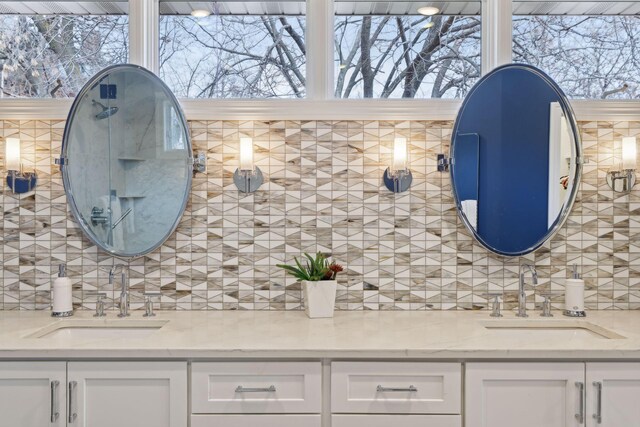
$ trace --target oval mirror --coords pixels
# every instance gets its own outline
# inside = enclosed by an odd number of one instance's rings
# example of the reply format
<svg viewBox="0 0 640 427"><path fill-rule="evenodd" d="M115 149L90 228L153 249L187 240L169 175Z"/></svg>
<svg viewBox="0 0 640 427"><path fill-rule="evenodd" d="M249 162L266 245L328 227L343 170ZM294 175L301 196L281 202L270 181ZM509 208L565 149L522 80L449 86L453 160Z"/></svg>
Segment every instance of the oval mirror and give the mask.
<svg viewBox="0 0 640 427"><path fill-rule="evenodd" d="M498 68L482 78L471 90L463 102L454 126L450 153L452 190L459 215L466 227L481 244L492 252L506 256L520 256L536 250L560 228L569 213L575 198L581 174L581 145L573 112L562 91L545 73L529 65L510 64Z"/></svg>
<svg viewBox="0 0 640 427"><path fill-rule="evenodd" d="M188 128L182 111L175 97L164 83L151 72L139 66L124 64L103 69L86 84L74 101L67 120L62 143L61 169L68 202L75 217L85 235L101 249L115 256L127 258L141 256L159 247L174 231L185 209L191 185L193 164Z"/></svg>

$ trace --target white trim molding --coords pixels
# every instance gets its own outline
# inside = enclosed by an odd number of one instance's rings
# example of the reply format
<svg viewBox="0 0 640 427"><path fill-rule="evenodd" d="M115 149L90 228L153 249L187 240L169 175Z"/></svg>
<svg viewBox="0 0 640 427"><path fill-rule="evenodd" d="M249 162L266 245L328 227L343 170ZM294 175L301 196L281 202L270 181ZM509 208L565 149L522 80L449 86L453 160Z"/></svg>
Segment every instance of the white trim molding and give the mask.
<svg viewBox="0 0 640 427"><path fill-rule="evenodd" d="M632 100L621 100L617 101L611 100L572 100L570 102L579 121L640 121L640 101Z"/></svg>
<svg viewBox="0 0 640 427"><path fill-rule="evenodd" d="M39 99L17 98L4 98L0 100L0 120L65 120L70 110L73 100L72 98L58 99Z"/></svg>
<svg viewBox="0 0 640 427"><path fill-rule="evenodd" d="M305 99L231 100L181 99L180 102L185 112L187 120L395 120L454 120L462 100L442 99L419 100L415 99L351 99L313 100ZM66 120L73 99L0 99L0 120ZM640 121L640 101L620 101L574 100L571 104L579 121Z"/></svg>
<svg viewBox="0 0 640 427"><path fill-rule="evenodd" d="M129 62L146 68L154 73L158 73L159 27L159 0L129 0Z"/></svg>
<svg viewBox="0 0 640 427"><path fill-rule="evenodd" d="M512 62L512 0L482 0L482 32L481 36L482 48L482 56L481 61L482 75L485 75L496 67Z"/></svg>
<svg viewBox="0 0 640 427"><path fill-rule="evenodd" d="M327 100L282 100L272 99L257 101L219 100L214 102L207 100L180 100L188 120L452 120L456 115L461 103L461 100L419 100L409 99L387 100L354 100L337 99Z"/></svg>
<svg viewBox="0 0 640 427"><path fill-rule="evenodd" d="M305 34L306 43L306 90L308 99L319 100L325 100L333 97L334 77L334 0L307 0L307 16L314 19L307 19Z"/></svg>

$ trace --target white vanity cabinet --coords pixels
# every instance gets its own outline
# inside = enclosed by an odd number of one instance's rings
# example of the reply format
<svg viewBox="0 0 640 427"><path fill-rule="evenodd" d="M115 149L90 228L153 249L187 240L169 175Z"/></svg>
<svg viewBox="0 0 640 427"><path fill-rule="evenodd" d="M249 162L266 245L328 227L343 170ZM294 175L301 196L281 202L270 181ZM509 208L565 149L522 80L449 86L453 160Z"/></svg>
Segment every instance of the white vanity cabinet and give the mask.
<svg viewBox="0 0 640 427"><path fill-rule="evenodd" d="M0 425L4 426L53 427L61 427L66 425L66 407L65 402L66 362L0 362Z"/></svg>
<svg viewBox="0 0 640 427"><path fill-rule="evenodd" d="M28 362L0 362L0 426L29 427L187 427L188 416L187 362L36 362Z"/></svg>
<svg viewBox="0 0 640 427"><path fill-rule="evenodd" d="M586 425L592 427L609 427L636 426L640 425L640 363L586 363L587 408Z"/></svg>
<svg viewBox="0 0 640 427"><path fill-rule="evenodd" d="M187 362L68 362L67 395L68 427L187 427L188 411Z"/></svg>
<svg viewBox="0 0 640 427"><path fill-rule="evenodd" d="M0 362L0 427L188 427L230 427L389 427L463 427L479 427L615 427L640 426L640 363L618 362L471 362L373 361L333 361L323 366L320 361L192 361L190 382L188 361L40 361L18 362Z"/></svg>
<svg viewBox="0 0 640 427"><path fill-rule="evenodd" d="M470 363L466 364L465 389L465 427L574 427L584 426L586 416L585 399L585 365L581 363Z"/></svg>
<svg viewBox="0 0 640 427"><path fill-rule="evenodd" d="M471 363L467 364L465 387L466 405L465 409L466 427L497 427L517 425L521 427L566 427L570 426L607 427L640 426L640 363L611 362L607 363Z"/></svg>

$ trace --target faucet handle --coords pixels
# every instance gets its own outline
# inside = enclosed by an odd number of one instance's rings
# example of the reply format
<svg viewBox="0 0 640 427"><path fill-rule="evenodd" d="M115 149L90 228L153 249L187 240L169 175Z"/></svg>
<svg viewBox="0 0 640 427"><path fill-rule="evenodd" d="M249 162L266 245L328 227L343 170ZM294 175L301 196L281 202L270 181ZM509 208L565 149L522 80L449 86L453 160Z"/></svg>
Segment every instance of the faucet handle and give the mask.
<svg viewBox="0 0 640 427"><path fill-rule="evenodd" d="M161 293L157 291L153 291L155 292L146 292L144 293L145 299L145 312L142 317L152 317L156 316L156 315L153 310L153 306L152 297L157 297L161 296Z"/></svg>
<svg viewBox="0 0 640 427"><path fill-rule="evenodd" d="M95 313L92 317L104 317L106 316L105 309L105 303L104 299L106 298L107 294L104 292L96 292L95 294L97 298L96 301L96 308Z"/></svg>
<svg viewBox="0 0 640 427"><path fill-rule="evenodd" d="M543 295L544 299L544 301L542 307L542 313L539 315L542 317L553 317L553 315L551 312L551 295L546 294L548 295Z"/></svg>
<svg viewBox="0 0 640 427"><path fill-rule="evenodd" d="M492 307L492 312L489 317L493 317L497 318L502 317L504 316L501 314L500 303L500 302L499 298L503 295L501 294L489 294L489 297L493 298Z"/></svg>

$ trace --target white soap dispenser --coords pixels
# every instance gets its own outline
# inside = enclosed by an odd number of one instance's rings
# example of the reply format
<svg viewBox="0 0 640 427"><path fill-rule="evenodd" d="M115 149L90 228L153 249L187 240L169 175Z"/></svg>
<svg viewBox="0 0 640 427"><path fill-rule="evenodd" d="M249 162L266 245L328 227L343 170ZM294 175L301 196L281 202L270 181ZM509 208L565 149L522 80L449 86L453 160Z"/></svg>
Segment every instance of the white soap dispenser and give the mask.
<svg viewBox="0 0 640 427"><path fill-rule="evenodd" d="M65 264L59 264L59 270L58 277L54 280L51 291L52 291L52 317L68 317L73 315L72 296L72 287L70 279L66 275L66 268Z"/></svg>
<svg viewBox="0 0 640 427"><path fill-rule="evenodd" d="M567 279L565 287L565 309L563 313L565 316L574 317L585 317L586 315L584 307L584 290L585 286L584 281L580 277L577 270L577 265L573 264L573 276L571 279Z"/></svg>

